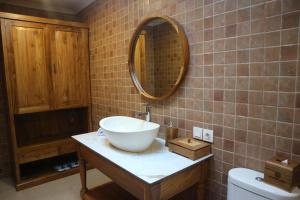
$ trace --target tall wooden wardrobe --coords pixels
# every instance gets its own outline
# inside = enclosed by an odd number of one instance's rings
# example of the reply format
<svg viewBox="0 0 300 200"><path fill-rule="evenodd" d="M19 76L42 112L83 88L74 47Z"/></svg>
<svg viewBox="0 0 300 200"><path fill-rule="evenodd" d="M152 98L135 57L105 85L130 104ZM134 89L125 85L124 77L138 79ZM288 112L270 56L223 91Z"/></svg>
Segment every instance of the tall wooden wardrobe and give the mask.
<svg viewBox="0 0 300 200"><path fill-rule="evenodd" d="M81 23L63 21L5 13L0 13L3 63L7 97L11 153L13 169L15 176L17 190L26 188L78 172L78 168L74 168L61 172L56 171L53 167L71 160L76 160L75 146L69 136L73 135L88 132L90 125L90 100L88 44L88 29L86 25Z"/></svg>

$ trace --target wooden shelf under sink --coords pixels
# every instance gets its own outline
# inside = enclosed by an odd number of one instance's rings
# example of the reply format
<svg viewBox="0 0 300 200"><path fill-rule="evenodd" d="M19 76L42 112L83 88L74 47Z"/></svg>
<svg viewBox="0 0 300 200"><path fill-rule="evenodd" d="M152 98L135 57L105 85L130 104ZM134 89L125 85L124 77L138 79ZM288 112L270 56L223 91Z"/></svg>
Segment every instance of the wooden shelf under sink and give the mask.
<svg viewBox="0 0 300 200"><path fill-rule="evenodd" d="M101 198L101 200L125 200L123 199L130 200L137 200L137 198L136 198L125 190L116 184L112 182L99 186L89 190L84 194L83 199L84 200L98 200L100 196Z"/></svg>
<svg viewBox="0 0 300 200"><path fill-rule="evenodd" d="M137 200L137 198L132 195L128 192L113 182L110 182L103 185L90 189L84 194L83 199L84 200L99 200L99 197L101 197L101 200ZM171 200L176 200L195 199L196 197L196 189L198 189L194 186L192 186L185 191L178 194L170 199Z"/></svg>

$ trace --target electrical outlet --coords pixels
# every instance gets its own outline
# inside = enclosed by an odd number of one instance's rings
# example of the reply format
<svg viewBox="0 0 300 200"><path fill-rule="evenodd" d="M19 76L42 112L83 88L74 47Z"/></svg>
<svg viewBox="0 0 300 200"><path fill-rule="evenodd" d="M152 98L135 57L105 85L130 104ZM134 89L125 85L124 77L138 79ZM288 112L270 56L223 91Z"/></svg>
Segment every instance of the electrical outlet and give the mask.
<svg viewBox="0 0 300 200"><path fill-rule="evenodd" d="M203 129L203 140L208 142L213 143L213 130L205 129Z"/></svg>
<svg viewBox="0 0 300 200"><path fill-rule="evenodd" d="M203 136L203 129L198 127L193 127L193 138L202 140Z"/></svg>

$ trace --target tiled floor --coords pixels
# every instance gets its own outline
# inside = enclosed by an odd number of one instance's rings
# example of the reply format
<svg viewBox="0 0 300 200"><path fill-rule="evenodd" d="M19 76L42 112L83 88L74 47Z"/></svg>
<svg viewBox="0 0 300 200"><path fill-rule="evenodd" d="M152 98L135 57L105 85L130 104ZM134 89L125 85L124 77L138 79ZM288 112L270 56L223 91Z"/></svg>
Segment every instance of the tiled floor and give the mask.
<svg viewBox="0 0 300 200"><path fill-rule="evenodd" d="M68 177L50 182L34 187L17 192L14 187L12 180L8 178L0 179L0 199L3 200L81 200L79 193L81 186L79 175L80 174L76 174ZM88 188L90 188L106 183L111 180L105 176L97 170L94 169L87 172L87 182Z"/></svg>

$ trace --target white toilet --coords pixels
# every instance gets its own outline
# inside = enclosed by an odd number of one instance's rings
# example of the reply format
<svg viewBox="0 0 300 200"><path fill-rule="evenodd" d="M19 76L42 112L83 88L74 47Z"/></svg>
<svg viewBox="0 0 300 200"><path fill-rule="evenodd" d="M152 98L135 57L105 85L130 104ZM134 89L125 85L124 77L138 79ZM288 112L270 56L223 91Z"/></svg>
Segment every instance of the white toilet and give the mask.
<svg viewBox="0 0 300 200"><path fill-rule="evenodd" d="M262 182L262 178L264 177L263 173L248 169L244 168L234 168L229 171L228 180L228 187L227 200L300 200L300 191L296 186L291 193L285 191L279 188L273 186L266 183Z"/></svg>

